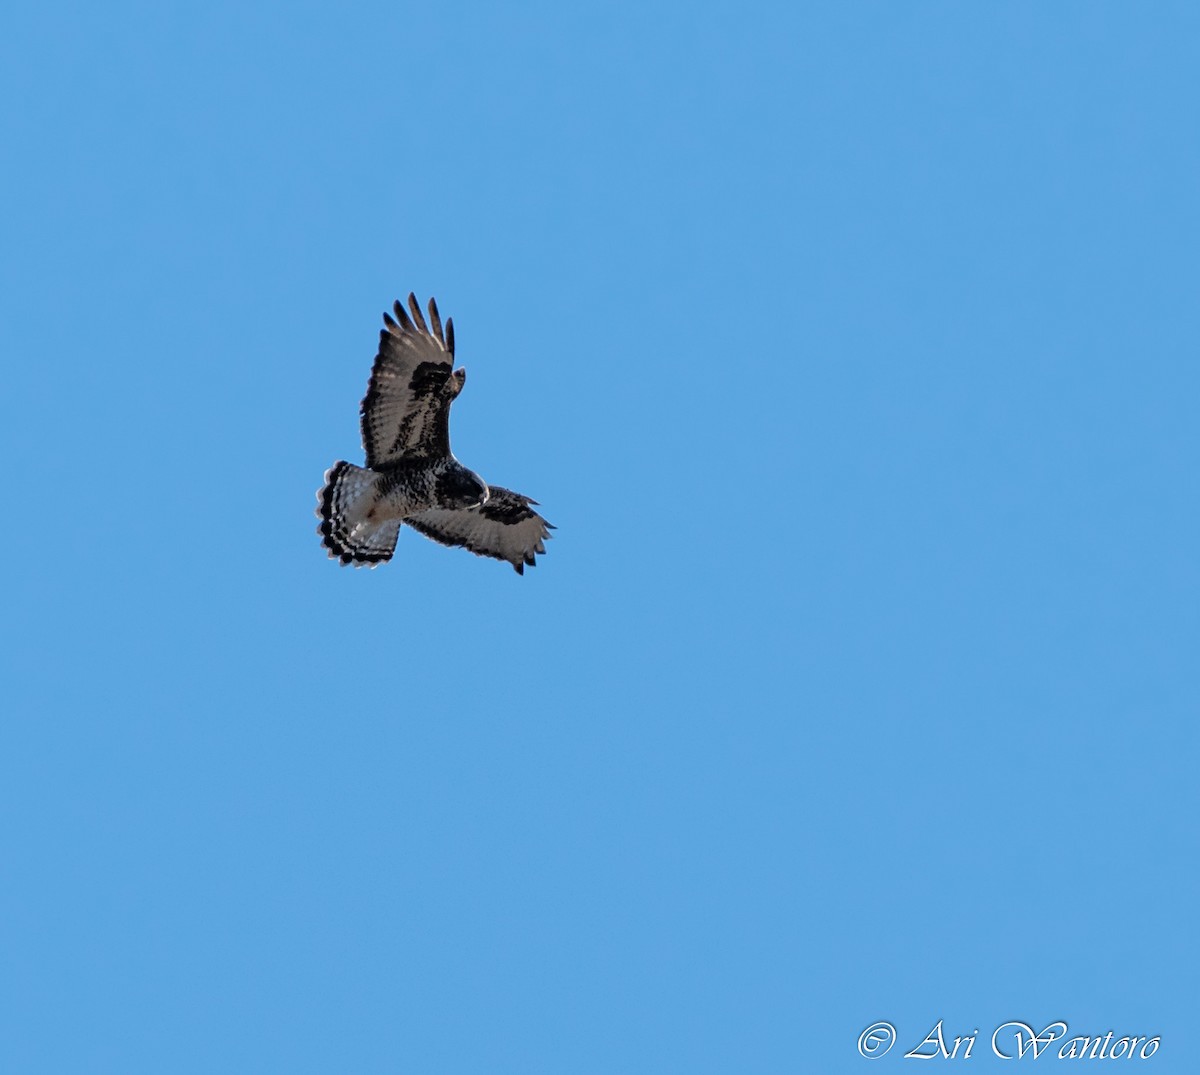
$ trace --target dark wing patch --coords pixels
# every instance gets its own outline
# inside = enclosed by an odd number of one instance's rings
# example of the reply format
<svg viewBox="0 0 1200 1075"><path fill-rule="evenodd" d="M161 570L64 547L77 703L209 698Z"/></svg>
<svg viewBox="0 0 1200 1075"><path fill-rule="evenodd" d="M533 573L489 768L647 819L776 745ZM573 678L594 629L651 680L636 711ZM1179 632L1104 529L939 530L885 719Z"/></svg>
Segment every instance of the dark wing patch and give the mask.
<svg viewBox="0 0 1200 1075"><path fill-rule="evenodd" d="M445 333L433 298L429 300L430 330L414 295L409 295L409 313L399 301L393 305L394 317L385 312L379 348L361 410L363 443L368 468L394 462L407 455L441 456L449 453L448 411L456 390L450 378L453 356L452 325L448 320Z"/></svg>
<svg viewBox="0 0 1200 1075"><path fill-rule="evenodd" d="M525 565L535 566L536 554L545 552L544 541L550 538L549 530L555 528L532 509L536 502L520 494L492 485L488 502L477 508L452 510L432 509L407 517L404 521L422 534L444 545L465 548L474 553L510 562L519 574L523 574Z"/></svg>

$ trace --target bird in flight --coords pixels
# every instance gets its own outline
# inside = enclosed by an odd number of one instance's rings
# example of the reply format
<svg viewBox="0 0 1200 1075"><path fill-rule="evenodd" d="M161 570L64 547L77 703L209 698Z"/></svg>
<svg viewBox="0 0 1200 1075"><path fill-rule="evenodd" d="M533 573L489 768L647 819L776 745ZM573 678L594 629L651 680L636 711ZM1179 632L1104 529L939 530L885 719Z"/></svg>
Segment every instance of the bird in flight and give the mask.
<svg viewBox="0 0 1200 1075"><path fill-rule="evenodd" d="M519 575L543 553L552 525L533 509L536 500L491 484L459 463L449 448L449 406L465 386L466 370L452 370L455 348L453 320L447 319L444 328L434 299L428 301L428 323L414 294L409 295L407 312L398 300L393 307L394 316L385 312L378 351L360 411L365 468L340 460L325 473L325 483L318 493L318 532L329 555L345 565L374 567L392 558L402 523L437 542L510 563Z"/></svg>

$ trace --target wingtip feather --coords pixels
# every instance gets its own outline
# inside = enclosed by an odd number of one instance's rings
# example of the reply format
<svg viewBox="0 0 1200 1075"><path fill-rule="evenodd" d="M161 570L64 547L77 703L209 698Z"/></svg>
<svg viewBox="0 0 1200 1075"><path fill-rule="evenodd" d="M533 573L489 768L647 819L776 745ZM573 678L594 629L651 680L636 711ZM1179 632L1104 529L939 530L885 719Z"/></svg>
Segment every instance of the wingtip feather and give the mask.
<svg viewBox="0 0 1200 1075"><path fill-rule="evenodd" d="M418 301L414 293L410 292L408 300L413 322L423 333L428 333L428 329Z"/></svg>
<svg viewBox="0 0 1200 1075"><path fill-rule="evenodd" d="M445 339L441 320L435 299L431 296L428 303L428 310L430 323L434 337L445 347Z"/></svg>

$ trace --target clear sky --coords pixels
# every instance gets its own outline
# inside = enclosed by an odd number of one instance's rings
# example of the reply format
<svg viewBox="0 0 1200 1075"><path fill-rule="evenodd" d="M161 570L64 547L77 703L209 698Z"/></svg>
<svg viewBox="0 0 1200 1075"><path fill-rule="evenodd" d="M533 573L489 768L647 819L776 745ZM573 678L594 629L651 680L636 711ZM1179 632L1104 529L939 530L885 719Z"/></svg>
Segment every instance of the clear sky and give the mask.
<svg viewBox="0 0 1200 1075"><path fill-rule="evenodd" d="M1200 394L1200 9L1189 3L225 4L27 4L8 13L0 43L0 340L7 503L0 778L0 1069L17 1073L737 1073L894 1071L939 1019L949 1036L979 1033L968 1071L1006 1070L987 1042L1002 1022L1068 1023L1071 1034L1162 1037L1150 1071L1196 1071L1198 597L1197 405ZM357 419L384 308L407 291L436 295L470 376L451 423L455 454L487 479L534 496L558 530L538 568L525 574L405 532L392 564L356 573L327 561L315 535L315 492L334 459L362 462ZM898 1045L873 1065L858 1055L859 1032L880 1019L897 1027Z"/></svg>

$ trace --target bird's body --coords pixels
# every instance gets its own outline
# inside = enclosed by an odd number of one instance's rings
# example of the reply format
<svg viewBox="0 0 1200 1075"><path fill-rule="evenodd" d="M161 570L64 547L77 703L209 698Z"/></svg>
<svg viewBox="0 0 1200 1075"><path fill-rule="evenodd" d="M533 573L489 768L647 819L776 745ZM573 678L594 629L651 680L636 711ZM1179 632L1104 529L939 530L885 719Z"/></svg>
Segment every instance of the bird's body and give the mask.
<svg viewBox="0 0 1200 1075"><path fill-rule="evenodd" d="M391 558L403 522L441 544L465 547L475 553L508 561L519 574L534 564L552 527L530 507L536 503L527 497L488 483L458 462L449 449L449 406L465 386L465 369L451 370L454 348L453 323L448 320L444 331L434 300L429 301L429 328L414 295L409 296L409 315L398 301L393 307L396 318L384 313L385 326L361 413L366 467L340 461L330 468L318 496L319 533L331 557L356 566L374 566Z"/></svg>

